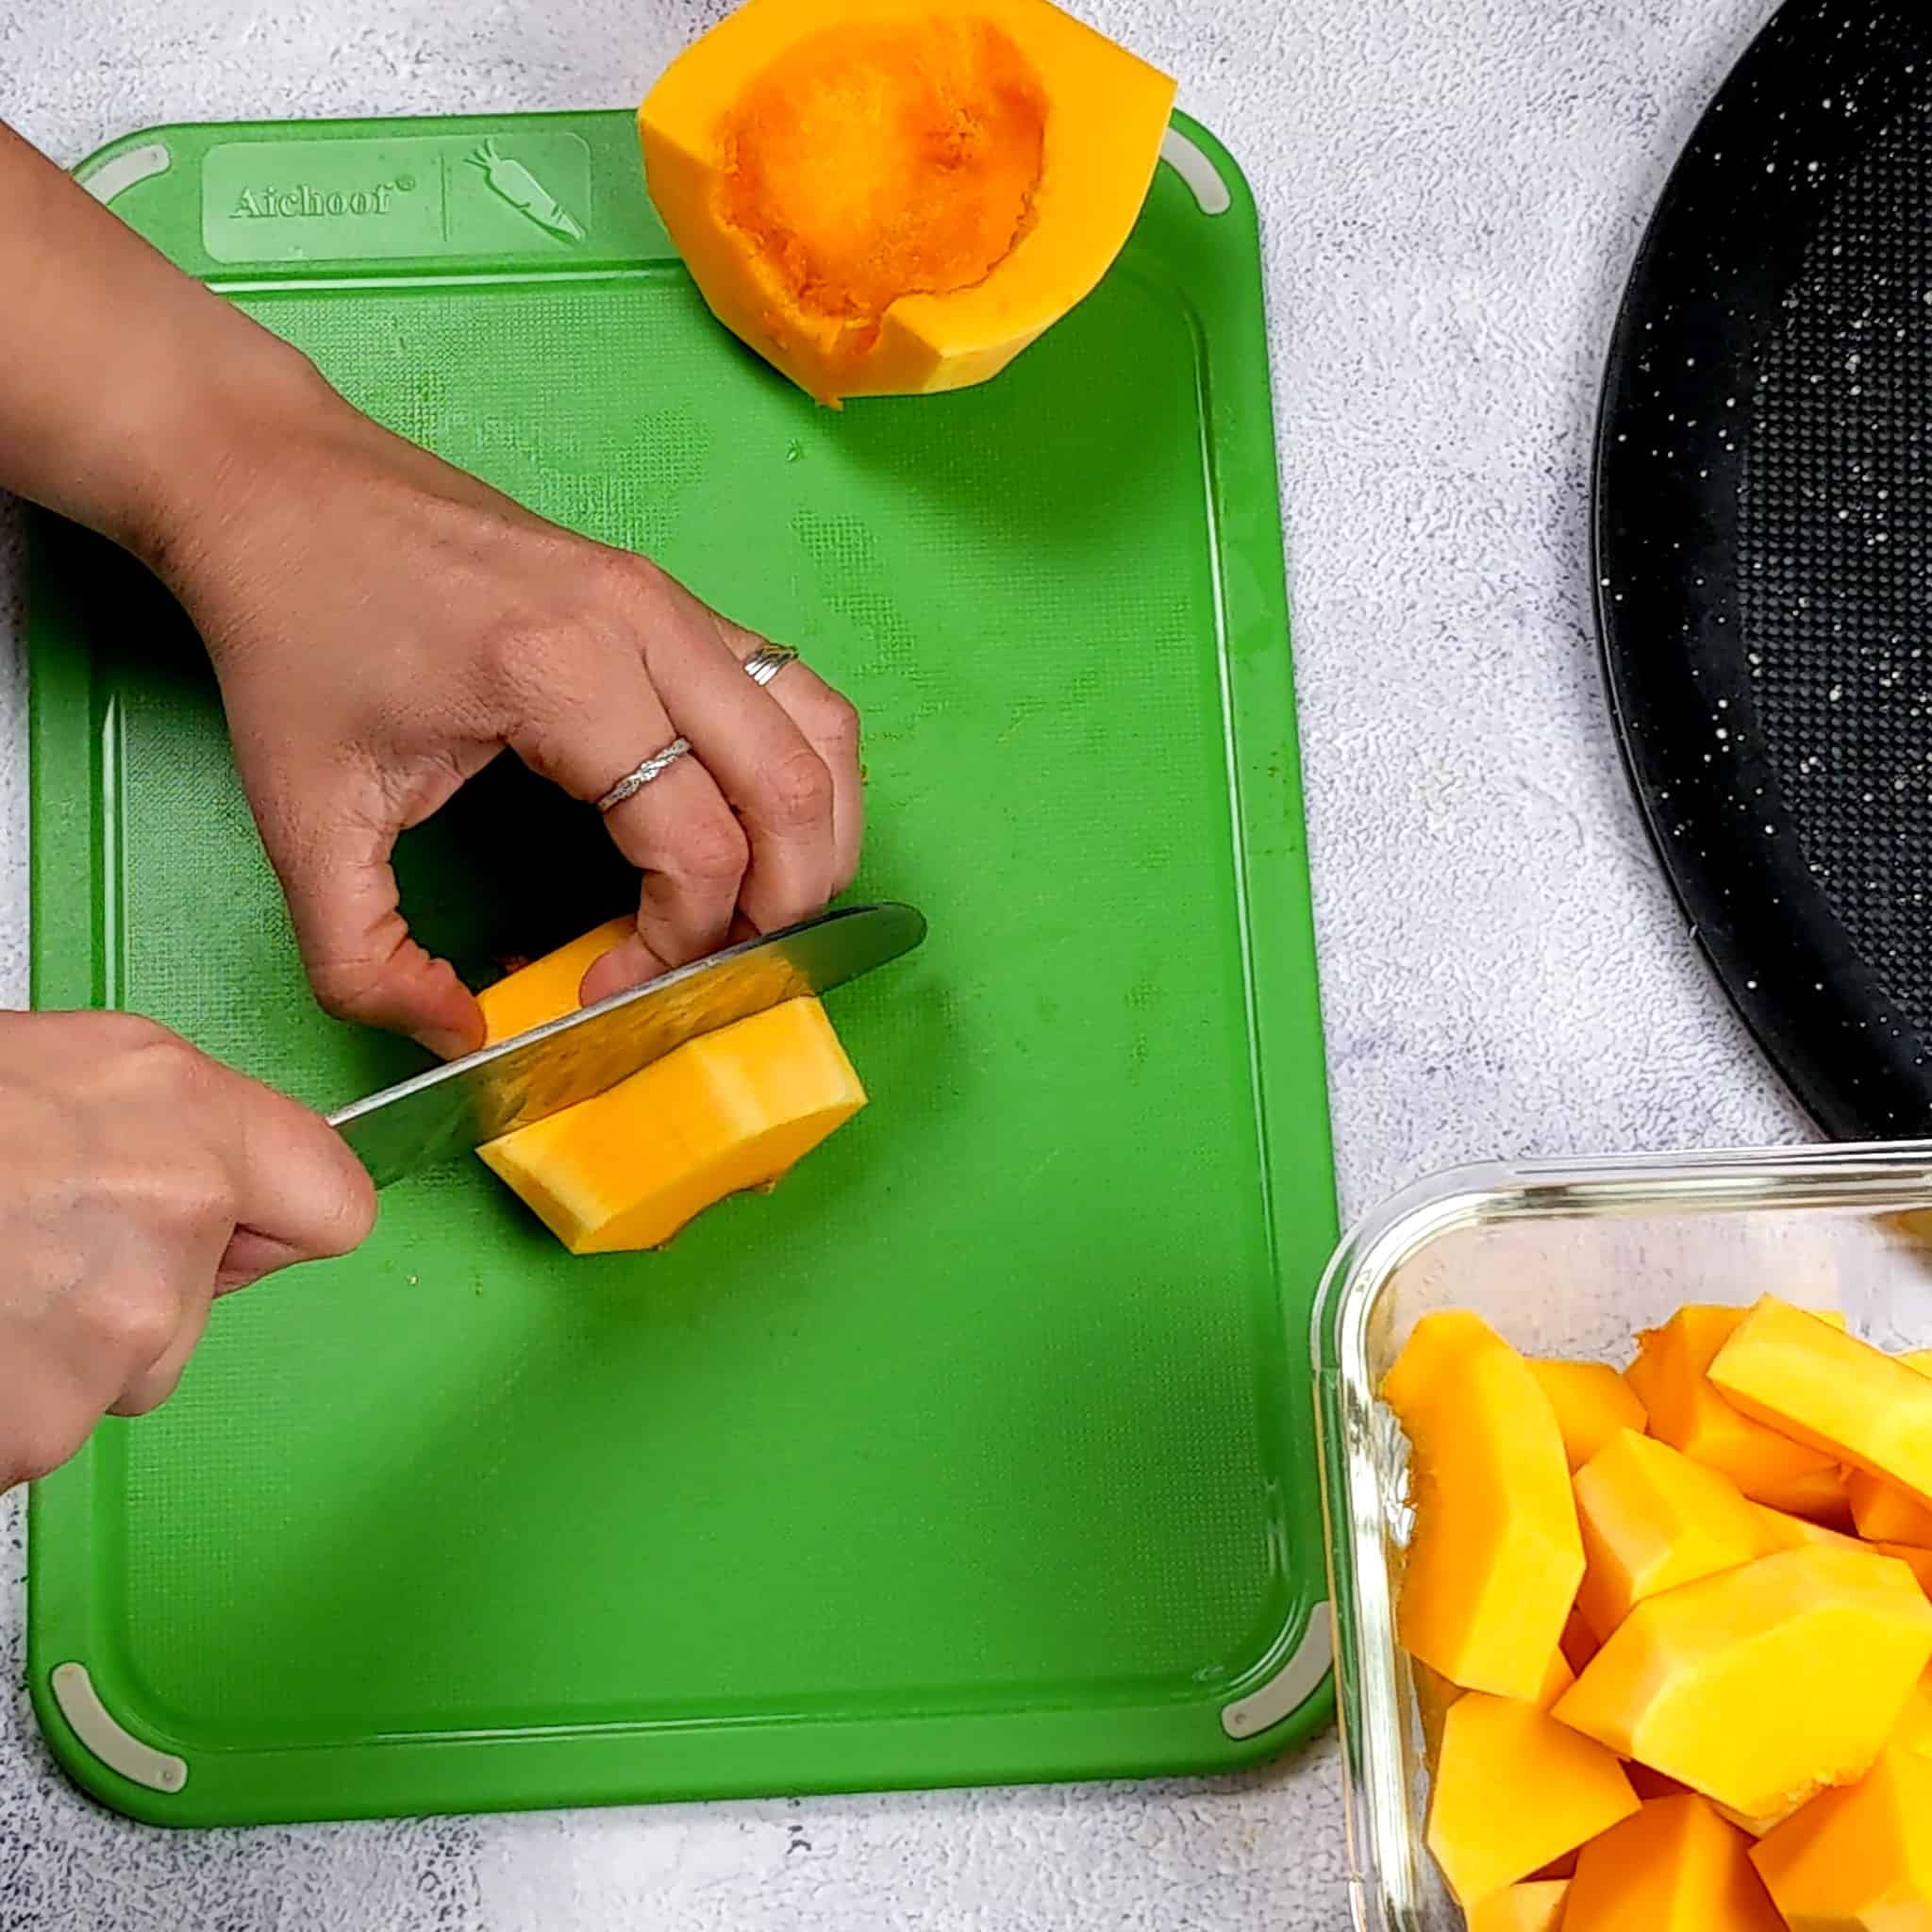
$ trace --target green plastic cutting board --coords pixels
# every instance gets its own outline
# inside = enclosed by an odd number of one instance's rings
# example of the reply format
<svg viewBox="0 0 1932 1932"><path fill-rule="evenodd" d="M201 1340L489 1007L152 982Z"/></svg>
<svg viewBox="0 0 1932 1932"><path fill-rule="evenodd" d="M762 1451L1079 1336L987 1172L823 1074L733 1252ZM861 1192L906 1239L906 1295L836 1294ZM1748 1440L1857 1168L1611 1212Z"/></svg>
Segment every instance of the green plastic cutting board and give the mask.
<svg viewBox="0 0 1932 1932"><path fill-rule="evenodd" d="M662 1256L573 1259L472 1160L398 1185L364 1251L225 1300L176 1400L140 1424L111 1423L33 1498L30 1690L55 1750L90 1791L141 1818L187 1824L1226 1769L1277 1749L1326 1715L1327 1628L1306 1341L1310 1296L1337 1232L1303 838L1256 223L1244 184L1210 137L1179 124L1138 234L1101 290L992 385L951 396L818 409L711 324L641 192L627 114L506 119L161 128L107 148L81 174L132 225L311 355L355 402L558 520L654 555L720 608L799 647L865 712L872 833L860 894L910 899L932 920L924 952L836 996L832 1009L874 1103L770 1199L728 1203ZM39 1005L136 1008L319 1107L341 1103L416 1065L413 1050L319 1016L228 762L215 694L182 619L137 571L70 530L42 527L32 589L34 963ZM405 844L405 902L426 937L480 979L617 909L629 889L593 818L504 764ZM548 226L470 159L489 141L541 186Z"/></svg>

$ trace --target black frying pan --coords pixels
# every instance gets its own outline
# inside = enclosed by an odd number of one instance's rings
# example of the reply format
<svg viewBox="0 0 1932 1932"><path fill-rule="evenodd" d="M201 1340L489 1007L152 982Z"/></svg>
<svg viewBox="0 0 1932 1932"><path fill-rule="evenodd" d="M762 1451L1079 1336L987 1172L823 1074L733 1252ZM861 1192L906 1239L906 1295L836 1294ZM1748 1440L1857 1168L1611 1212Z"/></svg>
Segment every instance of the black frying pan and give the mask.
<svg viewBox="0 0 1932 1932"><path fill-rule="evenodd" d="M1678 164L1643 243L1617 326L1602 403L1594 494L1599 625L1611 700L1633 783L1668 874L1717 973L1765 1050L1826 1131L1844 1140L1932 1134L1932 0L1789 0L1724 85Z"/></svg>

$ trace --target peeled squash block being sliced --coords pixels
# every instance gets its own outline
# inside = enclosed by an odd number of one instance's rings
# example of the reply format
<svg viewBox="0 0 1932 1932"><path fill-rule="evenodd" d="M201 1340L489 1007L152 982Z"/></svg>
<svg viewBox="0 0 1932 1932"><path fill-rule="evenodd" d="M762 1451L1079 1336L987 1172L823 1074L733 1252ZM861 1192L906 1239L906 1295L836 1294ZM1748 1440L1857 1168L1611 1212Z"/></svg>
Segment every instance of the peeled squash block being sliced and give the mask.
<svg viewBox="0 0 1932 1932"><path fill-rule="evenodd" d="M707 1208L729 1195L772 1184L865 1104L865 1093L818 1001L803 996L693 1040L606 1092L483 1146L478 1155L575 1255L658 1248ZM622 921L587 936L486 990L479 999L493 1041L575 1010L583 973L630 927Z"/></svg>
<svg viewBox="0 0 1932 1932"><path fill-rule="evenodd" d="M1386 1378L1381 1391L1407 1433L1411 1447L1410 1493L1417 1513L1401 1588L1397 1631L1405 1650L1461 1687L1532 1703L1541 1694L1583 1573L1584 1557L1562 1440L1551 1407L1524 1358L1473 1313L1448 1312L1424 1317Z"/></svg>
<svg viewBox="0 0 1932 1932"><path fill-rule="evenodd" d="M1850 1512L1836 1461L1830 1455L1800 1444L1744 1416L1712 1385L1707 1373L1717 1354L1745 1319L1746 1308L1690 1304L1660 1327L1639 1336L1639 1355L1624 1375L1645 1408L1651 1436L1730 1477L1747 1497L1779 1509L1840 1527L1850 1527Z"/></svg>
<svg viewBox="0 0 1932 1932"><path fill-rule="evenodd" d="M1749 1840L1697 1796L1679 1796L1646 1803L1641 1811L1584 1848L1567 1902L1562 1932L1782 1932L1782 1921L1751 1860Z"/></svg>
<svg viewBox="0 0 1932 1932"><path fill-rule="evenodd" d="M1528 1882L1512 1886L1477 1901L1467 1912L1468 1932L1558 1932L1562 1924L1565 1902L1570 1887L1567 1880Z"/></svg>
<svg viewBox="0 0 1932 1932"><path fill-rule="evenodd" d="M1791 1932L1922 1932L1932 1924L1932 1762L1908 1753L1888 1752L1860 1785L1818 1798L1757 1847L1752 1858Z"/></svg>
<svg viewBox="0 0 1932 1932"><path fill-rule="evenodd" d="M1638 1759L1748 1819L1770 1820L1827 1786L1859 1778L1886 1746L1932 1656L1932 1607L1905 1565L1862 1550L1818 1545L1778 1553L1651 1598L1637 1607L1554 1709L1558 1719L1626 1758Z"/></svg>
<svg viewBox="0 0 1932 1932"><path fill-rule="evenodd" d="M1143 205L1175 95L1170 79L1045 0L748 0L673 62L638 111L650 195L700 291L721 323L820 401L954 390L989 379L1095 287L1124 243Z"/></svg>
<svg viewBox="0 0 1932 1932"><path fill-rule="evenodd" d="M1454 1704L1447 1716L1427 1824L1427 1842L1457 1899L1466 1907L1507 1887L1516 1885L1635 1812L1640 1805L1614 1756L1533 1706L1472 1692Z"/></svg>
<svg viewBox="0 0 1932 1932"><path fill-rule="evenodd" d="M1530 1358L1529 1365L1556 1414L1572 1471L1582 1468L1623 1429L1643 1433L1648 1424L1641 1403L1622 1374L1603 1363Z"/></svg>
<svg viewBox="0 0 1932 1932"><path fill-rule="evenodd" d="M1637 1603L1668 1590L1753 1560L1771 1548L1766 1532L1751 1506L1727 1477L1649 1438L1624 1430L1578 1473L1574 1482L1588 1568L1576 1601L1579 1611L1599 1638L1609 1637Z"/></svg>
<svg viewBox="0 0 1932 1932"><path fill-rule="evenodd" d="M1760 1301L1716 1355L1709 1378L1736 1408L1810 1447L1895 1485L1932 1508L1932 1377L1796 1307L1769 1296Z"/></svg>

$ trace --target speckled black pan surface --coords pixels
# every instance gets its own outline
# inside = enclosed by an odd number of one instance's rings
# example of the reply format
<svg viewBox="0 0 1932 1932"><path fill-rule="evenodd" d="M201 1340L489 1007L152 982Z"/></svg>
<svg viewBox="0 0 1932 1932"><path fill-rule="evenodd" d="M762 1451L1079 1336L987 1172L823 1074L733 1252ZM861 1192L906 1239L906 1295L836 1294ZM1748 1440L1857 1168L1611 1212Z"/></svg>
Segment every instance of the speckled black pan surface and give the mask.
<svg viewBox="0 0 1932 1932"><path fill-rule="evenodd" d="M1600 422L1595 515L1599 620L1611 697L1631 775L1665 867L1722 981L1774 1061L1825 1130L1843 1139L1932 1134L1932 499L1925 457L1932 427L1932 5L1926 0L1790 0L1724 86L1673 175L1632 275L1610 358Z"/></svg>

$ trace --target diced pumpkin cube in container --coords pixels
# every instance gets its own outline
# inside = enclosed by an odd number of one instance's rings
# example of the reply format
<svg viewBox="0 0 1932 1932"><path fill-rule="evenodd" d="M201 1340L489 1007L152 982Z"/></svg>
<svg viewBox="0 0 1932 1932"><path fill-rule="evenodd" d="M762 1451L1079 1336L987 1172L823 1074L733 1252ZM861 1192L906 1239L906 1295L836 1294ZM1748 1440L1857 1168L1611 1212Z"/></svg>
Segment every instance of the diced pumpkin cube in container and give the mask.
<svg viewBox="0 0 1932 1932"><path fill-rule="evenodd" d="M1860 1784L1819 1797L1757 1847L1752 1857L1790 1932L1920 1932L1932 1924L1932 1762L1908 1752L1889 1751Z"/></svg>
<svg viewBox="0 0 1932 1932"><path fill-rule="evenodd" d="M1625 1758L1637 1758L1747 1818L1769 1818L1827 1786L1861 1776L1884 1747L1932 1656L1932 1606L1904 1565L1864 1551L1821 1545L1782 1552L1681 1587L1638 1605L1556 1707L1557 1717Z"/></svg>
<svg viewBox="0 0 1932 1932"><path fill-rule="evenodd" d="M1417 1711L1424 1742L1424 1760L1432 1770L1439 1759L1441 1737L1448 1711L1467 1692L1424 1662L1410 1658ZM1577 1674L1560 1649L1554 1653L1533 1703L1549 1711L1574 1683Z"/></svg>
<svg viewBox="0 0 1932 1932"><path fill-rule="evenodd" d="M1582 1849L1566 1905L1561 1932L1783 1932L1781 1920L1749 1857L1750 1841L1700 1797L1689 1795L1657 1799Z"/></svg>
<svg viewBox="0 0 1932 1932"><path fill-rule="evenodd" d="M1658 1441L1625 1429L1576 1474L1574 1484L1587 1566L1576 1607L1598 1637L1608 1638L1639 1601L1751 1560L1765 1553L1765 1533L1749 1504L1726 1477Z"/></svg>
<svg viewBox="0 0 1932 1932"><path fill-rule="evenodd" d="M1475 1902L1467 1911L1468 1932L1560 1932L1569 1884L1566 1880L1530 1881L1506 1888Z"/></svg>
<svg viewBox="0 0 1932 1932"><path fill-rule="evenodd" d="M1868 1541L1932 1546L1932 1509L1891 1481L1860 1469L1851 1470L1845 1477L1846 1491L1857 1533Z"/></svg>
<svg viewBox="0 0 1932 1932"><path fill-rule="evenodd" d="M1712 1808L1728 1824L1755 1841L1762 1839L1798 1813L1811 1798L1807 1796L1788 1800L1770 1812L1758 1815L1746 1814L1721 1804L1713 1804Z"/></svg>
<svg viewBox="0 0 1932 1932"><path fill-rule="evenodd" d="M1581 1674L1600 1646L1600 1641L1578 1611L1573 1610L1566 1623L1559 1648L1574 1674Z"/></svg>
<svg viewBox="0 0 1932 1932"><path fill-rule="evenodd" d="M1585 1567L1563 1442L1549 1404L1523 1357L1475 1315L1455 1312L1430 1315L1420 1323L1384 1382L1382 1393L1409 1435L1415 1530L1407 1555L1398 1607L1398 1634L1405 1650L1460 1686L1530 1703L1541 1694Z"/></svg>
<svg viewBox="0 0 1932 1932"><path fill-rule="evenodd" d="M1603 1363L1529 1358L1529 1367L1552 1405L1563 1439L1568 1460L1573 1473L1590 1461L1622 1430L1642 1433L1648 1424L1642 1405L1624 1377L1616 1370Z"/></svg>
<svg viewBox="0 0 1932 1932"><path fill-rule="evenodd" d="M1932 1549L1918 1545L1874 1541L1868 1546L1874 1551L1903 1562L1910 1569L1924 1590L1932 1597Z"/></svg>
<svg viewBox="0 0 1932 1932"><path fill-rule="evenodd" d="M1932 1509L1890 1481L1861 1470L1853 1470L1846 1475L1846 1488L1857 1533L1873 1542L1916 1545L1932 1549ZM1894 1358L1922 1374L1932 1375L1932 1350L1906 1353Z"/></svg>
<svg viewBox="0 0 1932 1932"><path fill-rule="evenodd" d="M1689 1794L1689 1788L1679 1781L1654 1771L1641 1762L1631 1761L1624 1766L1626 1775L1639 1798L1647 1803L1654 1800Z"/></svg>
<svg viewBox="0 0 1932 1932"><path fill-rule="evenodd" d="M1765 1554L1820 1544L1857 1550L1865 1547L1857 1538L1811 1521L1760 1505L1753 1504L1754 1516L1762 1533Z"/></svg>
<svg viewBox="0 0 1932 1932"><path fill-rule="evenodd" d="M1456 1897L1465 1907L1527 1877L1638 1810L1638 1801L1613 1755L1534 1706L1473 1692L1457 1701L1448 1713L1429 1811L1426 1840Z"/></svg>
<svg viewBox="0 0 1932 1932"><path fill-rule="evenodd" d="M479 1156L575 1255L659 1247L703 1211L729 1195L772 1184L865 1104L865 1093L818 1001L802 996L691 1041L603 1093L480 1147ZM575 1009L582 974L629 926L624 922L592 933L487 990L479 998L493 1040L507 1038Z"/></svg>
<svg viewBox="0 0 1932 1932"><path fill-rule="evenodd" d="M948 391L990 378L1094 288L1129 237L1149 190L1175 93L1172 80L1046 0L978 0L961 8L924 0L747 0L674 61L644 100L637 117L650 197L712 312L757 353L818 399Z"/></svg>
<svg viewBox="0 0 1932 1932"><path fill-rule="evenodd" d="M1553 1709L1556 1704L1574 1686L1577 1674L1559 1647L1552 1656L1534 1701L1541 1709Z"/></svg>
<svg viewBox="0 0 1932 1932"><path fill-rule="evenodd" d="M1907 1751L1919 1756L1932 1757L1932 1675L1923 1676L1915 1687L1890 1741L1889 1748Z"/></svg>
<svg viewBox="0 0 1932 1932"><path fill-rule="evenodd" d="M1411 1659L1410 1668L1418 1721L1422 1735L1424 1761L1432 1772L1439 1761L1443 1729L1449 1710L1464 1693L1461 1689L1426 1664Z"/></svg>
<svg viewBox="0 0 1932 1932"><path fill-rule="evenodd" d="M1932 1377L1774 1297L1764 1298L1724 1345L1711 1364L1710 1379L1734 1407L1801 1442L1896 1485L1932 1507Z"/></svg>
<svg viewBox="0 0 1932 1932"><path fill-rule="evenodd" d="M1639 1336L1639 1353L1624 1375L1645 1407L1651 1436L1730 1477L1746 1497L1805 1518L1848 1528L1851 1516L1835 1457L1794 1441L1740 1412L1718 1390L1707 1374L1716 1356L1747 1316L1744 1308L1695 1304L1682 1307L1662 1326Z"/></svg>

